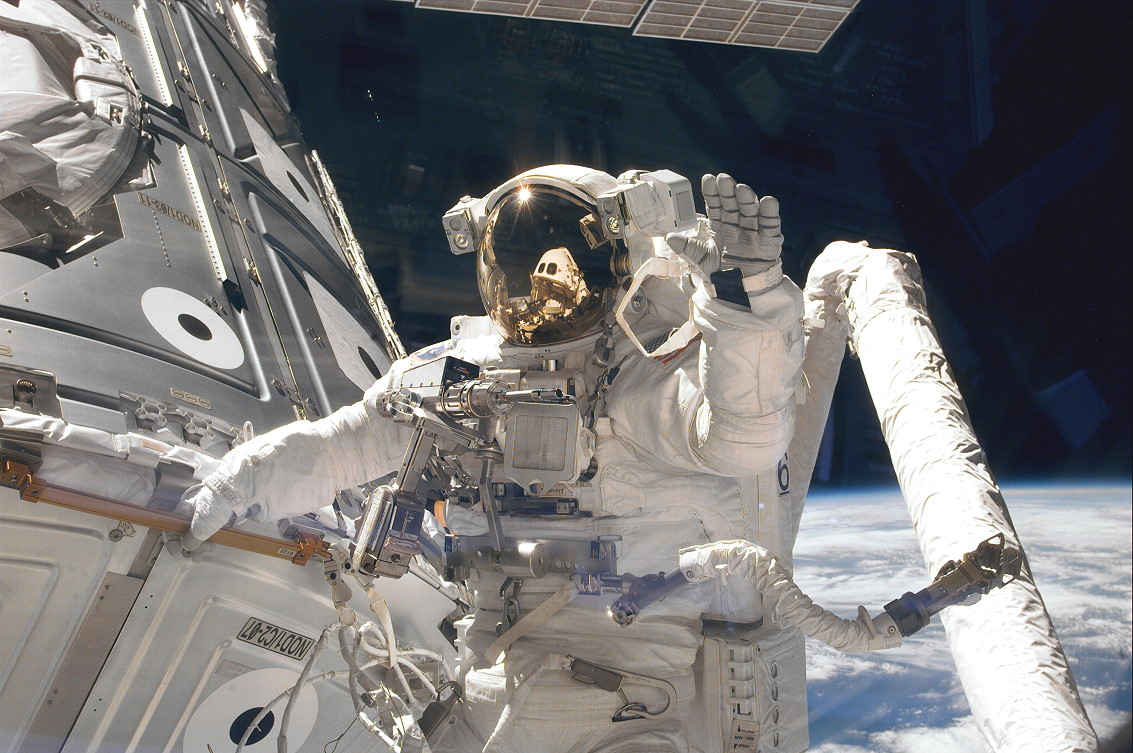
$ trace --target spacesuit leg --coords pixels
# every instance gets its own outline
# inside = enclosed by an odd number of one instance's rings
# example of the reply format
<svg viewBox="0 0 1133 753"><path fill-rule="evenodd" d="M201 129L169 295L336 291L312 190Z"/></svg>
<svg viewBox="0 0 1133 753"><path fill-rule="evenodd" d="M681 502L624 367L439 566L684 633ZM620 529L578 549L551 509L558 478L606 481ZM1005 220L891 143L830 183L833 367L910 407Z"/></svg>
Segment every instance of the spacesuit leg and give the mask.
<svg viewBox="0 0 1133 753"><path fill-rule="evenodd" d="M611 722L611 711L617 708L617 699L600 690L573 683L565 684L565 677L547 678L536 692L542 696L556 698L554 709L538 700L514 711L514 715L501 730L499 721L513 712L508 702L481 700L466 705L463 720L433 749L436 753L637 753L718 753L718 749L695 748L690 744L687 724L691 702L683 701L670 717L659 720L643 719ZM474 679L471 685L474 694L483 684Z"/></svg>
<svg viewBox="0 0 1133 753"><path fill-rule="evenodd" d="M499 581L484 577L475 583L476 612L457 622L457 673L464 687L463 721L467 725L437 750L531 753L589 753L593 751L650 750L662 753L689 752L688 726L697 689L691 667L699 647L702 598L687 599L677 594L661 603L640 622L623 629L607 616L616 594L577 595L549 611L539 608L555 603L568 583L563 579L527 580L518 596L519 620L513 630L525 633L503 649L495 627L500 618ZM614 718L636 716L625 709L631 704L658 718ZM621 686L610 690L610 676L600 669L621 677ZM523 622L535 613L535 627ZM575 660L589 665L584 670Z"/></svg>
<svg viewBox="0 0 1133 753"><path fill-rule="evenodd" d="M695 749L689 743L684 723L674 721L667 723L655 723L652 729L615 734L602 741L595 747L590 748L589 753L689 753Z"/></svg>

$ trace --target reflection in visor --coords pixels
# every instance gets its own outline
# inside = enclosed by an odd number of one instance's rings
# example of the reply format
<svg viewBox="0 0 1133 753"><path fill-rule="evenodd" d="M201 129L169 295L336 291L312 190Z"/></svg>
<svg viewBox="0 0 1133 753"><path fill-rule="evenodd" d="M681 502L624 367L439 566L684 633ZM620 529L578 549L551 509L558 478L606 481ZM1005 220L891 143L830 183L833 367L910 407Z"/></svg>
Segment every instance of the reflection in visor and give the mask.
<svg viewBox="0 0 1133 753"><path fill-rule="evenodd" d="M545 187L523 186L504 198L491 213L486 226L484 240L478 254L478 281L486 311L510 342L527 345L554 344L577 338L592 330L601 320L606 310L607 292L615 283L610 267L611 244L601 240L592 246L583 226L594 221L590 208L576 198Z"/></svg>
<svg viewBox="0 0 1133 753"><path fill-rule="evenodd" d="M557 304L561 308L573 308L582 304L587 297L588 289L582 274L568 250L560 247L546 252L531 275L531 298L533 302L540 301Z"/></svg>

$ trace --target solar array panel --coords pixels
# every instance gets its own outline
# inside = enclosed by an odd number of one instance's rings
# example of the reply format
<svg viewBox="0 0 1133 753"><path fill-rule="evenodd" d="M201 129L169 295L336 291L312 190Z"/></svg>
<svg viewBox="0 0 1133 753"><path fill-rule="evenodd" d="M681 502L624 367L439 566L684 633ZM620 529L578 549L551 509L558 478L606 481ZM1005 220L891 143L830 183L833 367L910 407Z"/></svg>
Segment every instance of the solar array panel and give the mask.
<svg viewBox="0 0 1133 753"><path fill-rule="evenodd" d="M648 0L537 0L530 17L558 20L586 22L621 27L630 27Z"/></svg>
<svg viewBox="0 0 1133 753"><path fill-rule="evenodd" d="M857 4L858 0L482 0L416 0L416 6L424 8L597 24L633 29L635 35L818 52Z"/></svg>
<svg viewBox="0 0 1133 753"><path fill-rule="evenodd" d="M630 28L649 0L416 0L417 7L489 14L597 24Z"/></svg>
<svg viewBox="0 0 1133 753"><path fill-rule="evenodd" d="M445 10L525 17L530 6L534 4L534 0L416 0L416 6L422 8Z"/></svg>
<svg viewBox="0 0 1133 753"><path fill-rule="evenodd" d="M858 0L786 0L775 2L760 0L653 0L634 29L636 35L817 52L851 12Z"/></svg>

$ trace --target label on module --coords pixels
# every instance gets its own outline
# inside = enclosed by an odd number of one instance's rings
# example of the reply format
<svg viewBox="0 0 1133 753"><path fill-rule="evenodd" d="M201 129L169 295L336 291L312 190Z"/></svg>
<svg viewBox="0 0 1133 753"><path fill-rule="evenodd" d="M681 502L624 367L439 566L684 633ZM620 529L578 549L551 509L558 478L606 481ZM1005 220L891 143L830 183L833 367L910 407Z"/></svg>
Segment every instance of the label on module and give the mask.
<svg viewBox="0 0 1133 753"><path fill-rule="evenodd" d="M248 619L244 626L237 636L239 640L261 647L290 658L302 660L314 643L314 639L292 632L253 617Z"/></svg>

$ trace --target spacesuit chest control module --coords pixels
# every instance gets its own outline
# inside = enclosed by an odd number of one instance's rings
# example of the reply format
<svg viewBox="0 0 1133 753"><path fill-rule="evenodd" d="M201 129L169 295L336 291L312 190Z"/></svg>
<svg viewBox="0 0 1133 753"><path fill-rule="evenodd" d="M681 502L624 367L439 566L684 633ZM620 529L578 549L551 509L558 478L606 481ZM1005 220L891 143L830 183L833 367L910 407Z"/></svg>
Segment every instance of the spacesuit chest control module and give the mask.
<svg viewBox="0 0 1133 753"><path fill-rule="evenodd" d="M548 572L576 573L575 562L591 575L613 574L614 548L595 541L587 558L578 556L577 546L505 539L500 515L567 515L577 512L577 502L538 495L576 477L581 456L578 443L584 427L573 396L558 388L521 389L498 379L480 377L480 367L449 355L406 371L401 388L376 396L380 412L412 427L412 437L395 480L372 494L353 546L352 558L357 573L398 577L406 572L410 559L422 551L419 543L427 500L482 509L490 528L487 537L447 535L442 570L449 580L467 580L469 569L485 569L515 577L541 578ZM599 564L592 568L584 565L589 559Z"/></svg>

